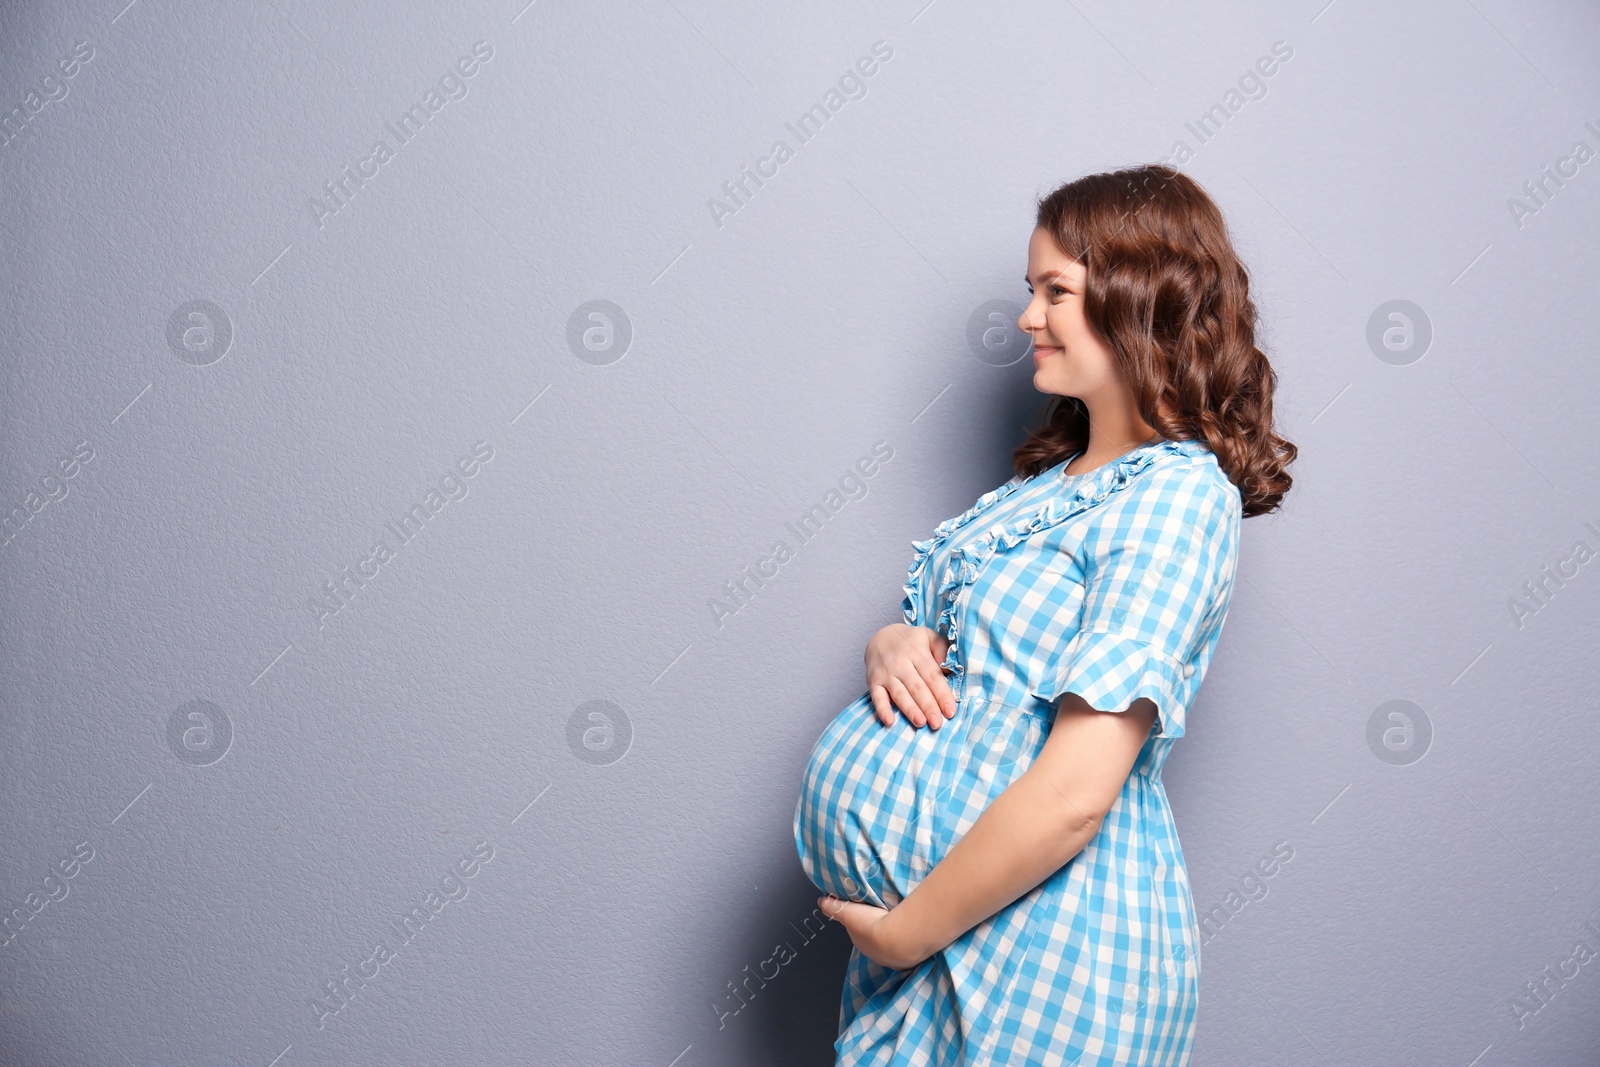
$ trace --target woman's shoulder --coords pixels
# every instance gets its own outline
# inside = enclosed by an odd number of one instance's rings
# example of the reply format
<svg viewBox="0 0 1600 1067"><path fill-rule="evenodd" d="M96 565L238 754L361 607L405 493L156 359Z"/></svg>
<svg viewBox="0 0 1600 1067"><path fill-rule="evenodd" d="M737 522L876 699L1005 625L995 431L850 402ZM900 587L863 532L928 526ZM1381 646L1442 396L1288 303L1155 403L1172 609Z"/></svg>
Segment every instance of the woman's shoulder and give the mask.
<svg viewBox="0 0 1600 1067"><path fill-rule="evenodd" d="M1187 511L1193 513L1220 510L1231 522L1242 514L1242 494L1223 469L1214 453L1201 441L1181 441L1167 443L1140 474L1130 480L1120 502L1123 506L1149 512Z"/></svg>

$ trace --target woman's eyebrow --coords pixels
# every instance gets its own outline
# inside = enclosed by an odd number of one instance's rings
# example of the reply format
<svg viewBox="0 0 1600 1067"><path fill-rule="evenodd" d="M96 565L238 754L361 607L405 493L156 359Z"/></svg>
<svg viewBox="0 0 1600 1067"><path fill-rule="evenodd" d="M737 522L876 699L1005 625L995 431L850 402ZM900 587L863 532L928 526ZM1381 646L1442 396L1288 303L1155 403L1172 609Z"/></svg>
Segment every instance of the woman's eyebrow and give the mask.
<svg viewBox="0 0 1600 1067"><path fill-rule="evenodd" d="M1063 272L1060 270L1049 270L1041 273L1038 280L1041 283L1061 276ZM1034 280L1025 275L1024 279L1025 283L1030 285L1035 284Z"/></svg>

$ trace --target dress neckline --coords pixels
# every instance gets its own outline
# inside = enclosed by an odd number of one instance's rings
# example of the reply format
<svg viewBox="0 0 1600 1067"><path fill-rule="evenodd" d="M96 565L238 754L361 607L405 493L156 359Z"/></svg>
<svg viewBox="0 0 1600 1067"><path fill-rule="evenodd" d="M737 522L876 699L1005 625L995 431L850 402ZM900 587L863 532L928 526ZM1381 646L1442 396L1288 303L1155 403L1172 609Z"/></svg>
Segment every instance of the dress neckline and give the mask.
<svg viewBox="0 0 1600 1067"><path fill-rule="evenodd" d="M1065 468L1087 450L1082 450L1069 456L1057 465L1055 469L1059 478L1066 483L1093 476L1129 459L1148 449L1156 448L1171 443L1167 439L1159 438L1142 443L1099 466L1086 472L1068 473Z"/></svg>
<svg viewBox="0 0 1600 1067"><path fill-rule="evenodd" d="M1130 451L1084 475L1064 474L1072 456L1026 480L1017 474L1001 486L982 495L968 510L939 524L929 539L912 541L914 553L903 588L902 616L909 625L928 625L922 581L935 550L957 532L1015 493L1026 493L1030 500L1044 499L1037 508L1026 508L1008 521L994 523L971 542L954 547L937 588L931 591L931 600L943 606L931 627L948 636L956 607L956 593L962 584L976 580L981 568L994 553L1009 549L1037 532L1086 512L1133 483L1142 472L1166 453L1197 457L1210 451L1200 439L1160 439ZM957 641L953 639L943 666L950 669L957 660ZM1066 488L1061 492L1042 492L1054 479Z"/></svg>

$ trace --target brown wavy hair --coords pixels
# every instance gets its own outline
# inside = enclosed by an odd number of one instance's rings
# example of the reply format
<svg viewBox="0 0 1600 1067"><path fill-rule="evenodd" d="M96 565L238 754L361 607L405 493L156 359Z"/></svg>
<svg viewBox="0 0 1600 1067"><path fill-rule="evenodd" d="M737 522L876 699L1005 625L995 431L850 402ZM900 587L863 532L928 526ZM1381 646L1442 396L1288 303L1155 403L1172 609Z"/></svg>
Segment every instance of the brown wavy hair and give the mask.
<svg viewBox="0 0 1600 1067"><path fill-rule="evenodd" d="M1234 250L1218 206L1196 181L1171 166L1153 164L1088 175L1060 186L1038 202L1036 225L1052 234L1062 250L1086 266L1085 319L1107 345L1146 422L1166 440L1204 440L1242 496L1244 517L1276 511L1293 482L1285 470L1299 450L1273 430L1273 407L1276 373L1255 340L1258 314L1249 293L1249 275ZM1042 422L1012 454L1017 474L1028 478L1088 447L1088 411L1078 398L1054 397Z"/></svg>

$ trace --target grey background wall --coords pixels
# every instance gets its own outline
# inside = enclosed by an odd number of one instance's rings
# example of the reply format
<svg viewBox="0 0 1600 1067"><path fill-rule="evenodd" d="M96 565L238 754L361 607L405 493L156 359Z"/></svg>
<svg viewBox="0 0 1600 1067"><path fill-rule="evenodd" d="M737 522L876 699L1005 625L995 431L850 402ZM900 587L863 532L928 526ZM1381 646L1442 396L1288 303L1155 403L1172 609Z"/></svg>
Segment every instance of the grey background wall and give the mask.
<svg viewBox="0 0 1600 1067"><path fill-rule="evenodd" d="M1009 475L1007 454L1042 405L1017 339L983 329L1016 313L1035 198L1071 176L1141 161L1178 161L1221 202L1254 277L1286 435L1303 448L1285 511L1246 522L1241 583L1212 673L1166 777L1207 931L1198 1064L1580 1064L1600 1058L1595 686L1600 519L1593 294L1600 261L1600 11L1578 2L925 3L746 5L725 2L190 5L112 2L6 6L0 38L0 234L5 249L0 684L3 815L0 1041L5 1064L828 1064L848 941L816 923L789 833L800 768L823 724L864 689L863 642L897 613L911 542ZM828 516L803 540L791 528L815 504Z"/></svg>

